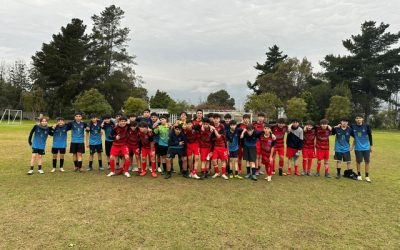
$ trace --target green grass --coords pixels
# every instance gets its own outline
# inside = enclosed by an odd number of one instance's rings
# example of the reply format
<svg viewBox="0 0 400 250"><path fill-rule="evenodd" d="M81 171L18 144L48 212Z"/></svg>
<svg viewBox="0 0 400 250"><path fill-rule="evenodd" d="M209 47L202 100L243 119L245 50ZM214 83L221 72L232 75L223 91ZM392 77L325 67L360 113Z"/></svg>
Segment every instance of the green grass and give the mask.
<svg viewBox="0 0 400 250"><path fill-rule="evenodd" d="M41 249L77 248L82 249L94 249L169 248L178 249L245 248L249 249L274 248L399 249L400 237L400 155L398 151L400 144L400 133L379 131L374 133L374 151L372 155L371 176L373 183L312 177L284 177L274 176L272 182L268 183L261 178L258 182L233 180L225 181L221 179L200 181L189 180L176 176L167 181L161 178L141 177L126 178L119 176L107 178L104 172L86 172L79 174L72 172L71 155L67 156L65 173L51 173L50 138L44 165L45 175L27 176L31 151L26 139L32 124L18 126L0 125L0 249L32 248ZM331 172L335 170L331 159ZM86 153L84 164L88 161Z"/></svg>

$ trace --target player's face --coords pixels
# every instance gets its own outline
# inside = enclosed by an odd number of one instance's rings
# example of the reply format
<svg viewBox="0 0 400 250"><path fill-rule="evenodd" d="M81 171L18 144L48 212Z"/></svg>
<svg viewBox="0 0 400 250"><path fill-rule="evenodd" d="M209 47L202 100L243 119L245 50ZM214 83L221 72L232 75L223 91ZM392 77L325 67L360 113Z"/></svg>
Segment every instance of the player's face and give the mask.
<svg viewBox="0 0 400 250"><path fill-rule="evenodd" d="M358 125L362 124L364 119L361 117L356 117L355 120Z"/></svg>
<svg viewBox="0 0 400 250"><path fill-rule="evenodd" d="M146 127L140 127L139 130L141 133L147 133L148 132L148 128Z"/></svg>
<svg viewBox="0 0 400 250"><path fill-rule="evenodd" d="M204 128L208 130L210 128L210 124L209 123L205 123L203 124Z"/></svg>
<svg viewBox="0 0 400 250"><path fill-rule="evenodd" d="M255 130L247 130L248 135L252 135L254 131Z"/></svg>
<svg viewBox="0 0 400 250"><path fill-rule="evenodd" d="M271 128L267 127L264 127L264 131L267 135L268 134L271 132Z"/></svg>
<svg viewBox="0 0 400 250"><path fill-rule="evenodd" d="M283 123L278 123L278 127L281 128L282 128L286 125Z"/></svg>
<svg viewBox="0 0 400 250"><path fill-rule="evenodd" d="M82 116L80 115L75 115L75 121L80 122L82 120Z"/></svg>
<svg viewBox="0 0 400 250"><path fill-rule="evenodd" d="M129 117L130 122L134 122L136 119L136 117Z"/></svg>
<svg viewBox="0 0 400 250"><path fill-rule="evenodd" d="M230 124L230 129L233 130L235 130L237 126L236 124L232 124L231 126Z"/></svg>
<svg viewBox="0 0 400 250"><path fill-rule="evenodd" d="M229 124L232 119L230 118L226 118L224 119L227 124Z"/></svg>
<svg viewBox="0 0 400 250"><path fill-rule="evenodd" d="M203 118L203 112L199 111L196 112L197 119L199 119L199 120Z"/></svg>
<svg viewBox="0 0 400 250"><path fill-rule="evenodd" d="M121 117L121 115L117 115L115 118L118 122Z"/></svg>
<svg viewBox="0 0 400 250"><path fill-rule="evenodd" d="M165 125L167 122L168 121L164 118L161 118L160 120L161 124Z"/></svg>
<svg viewBox="0 0 400 250"><path fill-rule="evenodd" d="M178 135L181 133L181 129L179 128L174 128L175 134Z"/></svg>
<svg viewBox="0 0 400 250"><path fill-rule="evenodd" d="M152 122L156 122L158 119L158 117L156 116L151 116L151 118Z"/></svg>
<svg viewBox="0 0 400 250"><path fill-rule="evenodd" d="M188 129L192 129L193 128L193 124L191 123L187 123L186 125Z"/></svg>
<svg viewBox="0 0 400 250"><path fill-rule="evenodd" d="M118 123L119 126L122 127L126 126L127 122L126 120L119 120Z"/></svg>
<svg viewBox="0 0 400 250"><path fill-rule="evenodd" d="M97 122L97 118L95 117L93 118L91 118L91 122L94 123L95 123Z"/></svg>
<svg viewBox="0 0 400 250"><path fill-rule="evenodd" d="M216 117L218 118L214 118L213 120L214 124L219 124L220 122L220 118Z"/></svg>
<svg viewBox="0 0 400 250"><path fill-rule="evenodd" d="M310 130L314 127L311 125L306 125L306 129L309 130Z"/></svg>
<svg viewBox="0 0 400 250"><path fill-rule="evenodd" d="M243 123L248 124L250 121L250 119L248 118L244 118L243 121Z"/></svg>
<svg viewBox="0 0 400 250"><path fill-rule="evenodd" d="M186 120L187 119L187 115L184 113L183 112L180 116L181 121L182 120Z"/></svg>
<svg viewBox="0 0 400 250"><path fill-rule="evenodd" d="M108 119L104 119L104 123L110 123L111 119L110 119L106 118Z"/></svg>
<svg viewBox="0 0 400 250"><path fill-rule="evenodd" d="M299 126L299 122L293 122L292 125L295 129L296 128Z"/></svg>
<svg viewBox="0 0 400 250"><path fill-rule="evenodd" d="M257 116L257 120L260 124L261 123L265 121L265 117L259 116L258 118Z"/></svg>
<svg viewBox="0 0 400 250"><path fill-rule="evenodd" d="M329 124L321 124L321 128L323 129L327 129L328 125Z"/></svg>
<svg viewBox="0 0 400 250"><path fill-rule="evenodd" d="M340 123L342 128L343 126L344 128L348 126L348 122L346 121L341 121Z"/></svg>
<svg viewBox="0 0 400 250"><path fill-rule="evenodd" d="M147 118L150 117L150 112L148 111L144 111L143 116Z"/></svg>
<svg viewBox="0 0 400 250"><path fill-rule="evenodd" d="M59 120L57 123L57 125L62 126L66 123L65 122L64 120Z"/></svg>
<svg viewBox="0 0 400 250"><path fill-rule="evenodd" d="M40 122L41 126L45 127L46 125L47 127L48 121L47 119L46 119L42 119Z"/></svg>

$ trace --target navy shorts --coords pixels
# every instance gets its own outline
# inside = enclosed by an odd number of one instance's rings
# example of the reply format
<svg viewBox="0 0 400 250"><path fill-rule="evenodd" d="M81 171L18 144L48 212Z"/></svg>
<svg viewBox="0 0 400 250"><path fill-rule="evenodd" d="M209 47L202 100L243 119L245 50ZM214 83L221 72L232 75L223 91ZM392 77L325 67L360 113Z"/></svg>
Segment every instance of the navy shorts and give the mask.
<svg viewBox="0 0 400 250"><path fill-rule="evenodd" d="M166 157L169 158L174 158L177 154L178 156L179 157L185 157L186 155L186 151L183 147L183 149L169 148L168 149Z"/></svg>
<svg viewBox="0 0 400 250"><path fill-rule="evenodd" d="M334 160L337 161L347 162L351 162L351 158L350 151L346 152L335 152L334 156Z"/></svg>
<svg viewBox="0 0 400 250"><path fill-rule="evenodd" d="M96 145L89 145L90 153L91 154L99 153L103 152L102 145L103 144L100 144Z"/></svg>
<svg viewBox="0 0 400 250"><path fill-rule="evenodd" d="M243 146L243 160L251 162L256 162L257 155L256 152L256 147L249 147L245 146L244 148Z"/></svg>
<svg viewBox="0 0 400 250"><path fill-rule="evenodd" d="M65 154L66 152L66 148L52 148L51 152L53 153L51 154L56 154L60 153L61 154Z"/></svg>
<svg viewBox="0 0 400 250"><path fill-rule="evenodd" d="M109 157L110 155L111 149L113 142L114 141L107 141L106 139L105 144L105 151L107 156Z"/></svg>
<svg viewBox="0 0 400 250"><path fill-rule="evenodd" d="M229 151L229 158L238 158L238 151Z"/></svg>
<svg viewBox="0 0 400 250"><path fill-rule="evenodd" d="M364 161L365 163L369 163L370 161L370 150L366 150L362 151L355 151L356 161L358 163L360 163Z"/></svg>
<svg viewBox="0 0 400 250"><path fill-rule="evenodd" d="M168 146L157 145L156 154L159 156L166 156L168 152Z"/></svg>
<svg viewBox="0 0 400 250"><path fill-rule="evenodd" d="M32 154L46 155L45 154L45 150L43 149L32 148Z"/></svg>

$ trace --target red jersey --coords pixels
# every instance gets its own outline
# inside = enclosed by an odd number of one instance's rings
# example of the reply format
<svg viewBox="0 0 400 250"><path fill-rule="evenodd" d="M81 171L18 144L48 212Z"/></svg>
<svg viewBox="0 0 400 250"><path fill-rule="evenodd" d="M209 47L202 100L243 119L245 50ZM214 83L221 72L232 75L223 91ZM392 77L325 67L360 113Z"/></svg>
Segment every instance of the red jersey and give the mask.
<svg viewBox="0 0 400 250"><path fill-rule="evenodd" d="M113 143L114 146L118 147L126 145L126 143L128 136L128 130L129 128L127 124L126 126L122 127L118 126L114 127L110 135L114 140ZM118 141L116 138L117 134L120 138Z"/></svg>
<svg viewBox="0 0 400 250"><path fill-rule="evenodd" d="M322 150L329 150L329 137L331 133L331 132L328 128L326 129L322 129L320 126L316 127L316 148Z"/></svg>
<svg viewBox="0 0 400 250"><path fill-rule="evenodd" d="M127 145L131 147L138 148L139 146L140 138L138 129L130 129L129 128L128 133Z"/></svg>
<svg viewBox="0 0 400 250"><path fill-rule="evenodd" d="M303 141L303 149L315 149L315 147L316 131L313 127L311 130L308 130L304 128L303 131L304 140Z"/></svg>
<svg viewBox="0 0 400 250"><path fill-rule="evenodd" d="M261 154L264 156L269 156L273 147L275 146L275 142L272 137L272 135L266 137L263 135L259 138L261 150Z"/></svg>
<svg viewBox="0 0 400 250"><path fill-rule="evenodd" d="M278 148L284 148L285 143L284 142L284 138L286 133L288 129L288 127L286 125L281 128L277 125L273 125L275 126L272 126L272 132L275 136L276 138L276 142L275 147Z"/></svg>
<svg viewBox="0 0 400 250"><path fill-rule="evenodd" d="M219 138L215 137L215 145L213 146L221 148L226 148L226 141L225 126L223 124L219 124L219 126L215 127L216 131L218 132L220 136Z"/></svg>
<svg viewBox="0 0 400 250"><path fill-rule="evenodd" d="M196 120L192 120L192 122L193 126L197 125L201 126L202 124L202 120L200 120L194 119Z"/></svg>
<svg viewBox="0 0 400 250"><path fill-rule="evenodd" d="M211 134L212 134L210 130L201 130L200 133L199 138L200 148L211 148L212 146Z"/></svg>
<svg viewBox="0 0 400 250"><path fill-rule="evenodd" d="M153 136L152 132L148 131L150 132L145 133L139 132L140 141L142 149L143 148L150 149L152 145L153 141Z"/></svg>
<svg viewBox="0 0 400 250"><path fill-rule="evenodd" d="M187 143L191 143L190 144L194 143L198 143L199 141L199 132L193 129L189 130L190 129L186 129L184 132L185 136L186 134L187 139Z"/></svg>
<svg viewBox="0 0 400 250"><path fill-rule="evenodd" d="M261 123L257 122L253 122L253 126L255 131L262 131L260 132L264 131L264 127L265 123L263 122Z"/></svg>
<svg viewBox="0 0 400 250"><path fill-rule="evenodd" d="M242 129L246 129L247 127L247 125L243 123L240 123L237 127L241 128Z"/></svg>

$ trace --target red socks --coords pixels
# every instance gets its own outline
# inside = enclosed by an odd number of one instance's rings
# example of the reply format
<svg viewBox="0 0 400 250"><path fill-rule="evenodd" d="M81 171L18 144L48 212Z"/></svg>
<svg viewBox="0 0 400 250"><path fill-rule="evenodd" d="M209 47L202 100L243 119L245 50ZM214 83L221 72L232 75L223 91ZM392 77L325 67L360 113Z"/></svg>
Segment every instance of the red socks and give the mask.
<svg viewBox="0 0 400 250"><path fill-rule="evenodd" d="M329 172L329 165L327 162L325 165L325 174L328 174Z"/></svg>
<svg viewBox="0 0 400 250"><path fill-rule="evenodd" d="M226 167L223 166L222 169L222 174L226 174Z"/></svg>
<svg viewBox="0 0 400 250"><path fill-rule="evenodd" d="M218 165L216 166L214 166L214 171L215 173L219 173L219 170Z"/></svg>
<svg viewBox="0 0 400 250"><path fill-rule="evenodd" d="M142 171L146 172L146 161L143 161L142 164Z"/></svg>
<svg viewBox="0 0 400 250"><path fill-rule="evenodd" d="M303 171L306 172L307 170L307 159L303 159L302 163Z"/></svg>
<svg viewBox="0 0 400 250"><path fill-rule="evenodd" d="M116 160L112 159L110 161L110 166L111 172L114 172L115 174L115 161Z"/></svg>
<svg viewBox="0 0 400 250"><path fill-rule="evenodd" d="M129 172L130 161L129 160L125 160L124 165L124 169L125 173Z"/></svg>
<svg viewBox="0 0 400 250"><path fill-rule="evenodd" d="M310 172L311 171L312 163L312 159L308 159L307 166L307 171Z"/></svg>
<svg viewBox="0 0 400 250"><path fill-rule="evenodd" d="M320 172L321 166L321 162L317 162L317 172Z"/></svg>
<svg viewBox="0 0 400 250"><path fill-rule="evenodd" d="M155 172L156 170L156 163L155 162L151 162L152 172Z"/></svg>

